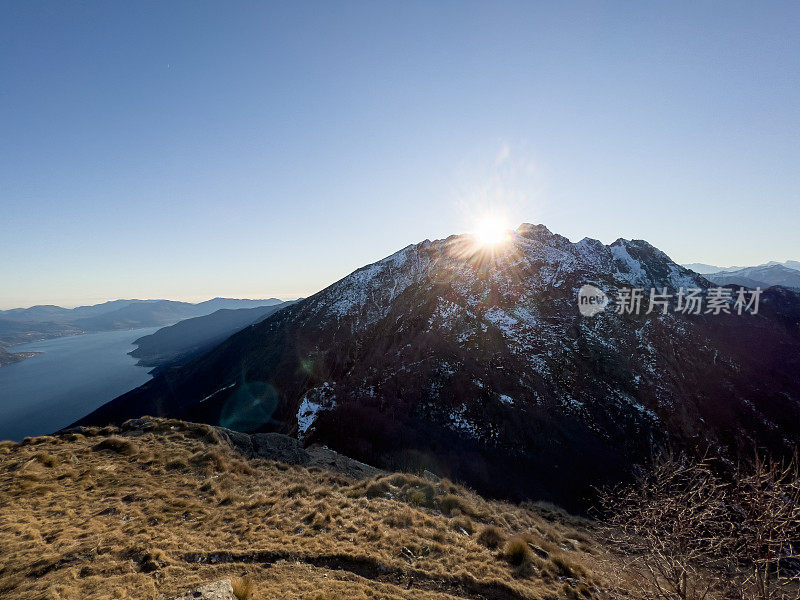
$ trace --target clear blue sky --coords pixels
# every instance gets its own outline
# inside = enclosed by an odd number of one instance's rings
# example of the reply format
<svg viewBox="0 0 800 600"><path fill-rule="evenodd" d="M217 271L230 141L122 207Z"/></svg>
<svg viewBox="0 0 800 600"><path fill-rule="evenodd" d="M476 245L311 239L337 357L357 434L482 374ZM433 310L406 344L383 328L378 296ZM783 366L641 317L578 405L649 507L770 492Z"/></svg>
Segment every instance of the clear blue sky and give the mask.
<svg viewBox="0 0 800 600"><path fill-rule="evenodd" d="M514 222L540 222L575 241L589 235L608 243L619 237L647 239L680 262L745 264L800 258L800 10L798 2L593 2L585 3L483 2L40 2L23 0L0 3L0 308L50 302L71 305L121 297L201 299L217 295L251 297L308 295L352 271L410 243L469 230L476 215L493 206Z"/></svg>

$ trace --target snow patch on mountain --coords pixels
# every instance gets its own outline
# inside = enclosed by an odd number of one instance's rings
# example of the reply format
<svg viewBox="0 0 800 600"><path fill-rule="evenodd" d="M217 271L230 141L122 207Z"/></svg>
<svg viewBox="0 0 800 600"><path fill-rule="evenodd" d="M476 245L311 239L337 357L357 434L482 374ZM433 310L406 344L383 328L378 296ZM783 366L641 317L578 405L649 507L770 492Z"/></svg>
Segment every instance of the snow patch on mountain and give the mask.
<svg viewBox="0 0 800 600"><path fill-rule="evenodd" d="M219 389L200 400L199 403L202 403L212 398L218 394L229 389L233 388L236 384L235 381L234 383Z"/></svg>
<svg viewBox="0 0 800 600"><path fill-rule="evenodd" d="M317 418L320 411L325 410L330 410L336 407L334 388L330 383L326 382L320 386L309 391L302 399L296 415L298 424L298 438L302 440L307 436Z"/></svg>
<svg viewBox="0 0 800 600"><path fill-rule="evenodd" d="M323 291L321 301L327 305L328 312L339 317L358 316L365 310L372 314L368 314L364 324L371 322L384 316L386 307L412 283L417 279L421 265L413 259L418 256L417 247L411 245L386 258L358 270Z"/></svg>
<svg viewBox="0 0 800 600"><path fill-rule="evenodd" d="M519 321L498 307L493 307L484 314L484 319L500 330L508 337L514 337L514 328L519 322Z"/></svg>
<svg viewBox="0 0 800 600"><path fill-rule="evenodd" d="M610 250L616 262L622 265L623 270L619 272L619 276L633 285L644 285L647 280L647 274L640 261L632 257L623 242L619 244L611 246Z"/></svg>
<svg viewBox="0 0 800 600"><path fill-rule="evenodd" d="M465 433L472 437L479 438L480 436L481 429L479 425L471 420L466 415L468 410L465 404L462 404L450 412L449 417L450 425L451 429Z"/></svg>

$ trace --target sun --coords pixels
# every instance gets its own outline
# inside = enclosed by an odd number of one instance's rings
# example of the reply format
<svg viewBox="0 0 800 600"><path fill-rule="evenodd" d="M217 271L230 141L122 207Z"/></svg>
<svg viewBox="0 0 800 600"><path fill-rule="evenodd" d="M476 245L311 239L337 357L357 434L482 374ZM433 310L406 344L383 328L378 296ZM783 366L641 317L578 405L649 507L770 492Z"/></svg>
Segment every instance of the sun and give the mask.
<svg viewBox="0 0 800 600"><path fill-rule="evenodd" d="M497 246L506 242L510 239L510 233L508 224L505 219L494 215L482 217L476 224L473 233L478 244L483 247L490 247Z"/></svg>

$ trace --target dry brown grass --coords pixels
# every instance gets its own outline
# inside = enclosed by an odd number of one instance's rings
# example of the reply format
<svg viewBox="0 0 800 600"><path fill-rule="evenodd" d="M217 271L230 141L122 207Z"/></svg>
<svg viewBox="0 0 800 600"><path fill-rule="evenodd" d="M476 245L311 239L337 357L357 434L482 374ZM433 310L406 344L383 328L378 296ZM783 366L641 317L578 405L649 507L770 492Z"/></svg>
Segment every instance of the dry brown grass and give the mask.
<svg viewBox="0 0 800 600"><path fill-rule="evenodd" d="M493 549L498 547L504 541L504 534L500 528L493 525L486 525L481 531L478 537L477 541L488 548Z"/></svg>
<svg viewBox="0 0 800 600"><path fill-rule="evenodd" d="M247 576L243 577L235 577L231 579L233 592L237 599L238 600L251 600L254 586L252 579Z"/></svg>
<svg viewBox="0 0 800 600"><path fill-rule="evenodd" d="M239 591L251 599L402 599L441 600L455 597L478 597L453 591L456 584L499 586L524 599L571 597L563 589L568 575L568 589L583 587L594 598L606 584L594 557L600 550L582 521L559 512L556 520L542 515L535 507L488 501L445 479L435 484L411 474L394 474L360 482L336 473L260 460L248 461L220 442L212 429L188 426L176 421L152 420L150 431L134 435L108 428L0 445L0 597L18 600L146 599L169 597L201 583L224 578L238 581ZM487 530L498 539L494 547L518 536L549 553L547 560L522 552L533 569L521 569L505 554L486 547ZM370 565L373 572L360 571L349 564Z"/></svg>

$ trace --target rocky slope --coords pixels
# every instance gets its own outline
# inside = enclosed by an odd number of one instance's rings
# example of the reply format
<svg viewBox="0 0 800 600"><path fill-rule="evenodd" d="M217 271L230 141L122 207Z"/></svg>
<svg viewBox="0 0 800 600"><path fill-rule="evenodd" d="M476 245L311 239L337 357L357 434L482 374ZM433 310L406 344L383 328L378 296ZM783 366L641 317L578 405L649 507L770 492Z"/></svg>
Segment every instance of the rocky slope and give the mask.
<svg viewBox="0 0 800 600"><path fill-rule="evenodd" d="M575 294L587 282L614 296L624 287L708 289L713 283L678 265L645 241L621 239L607 246L589 238L573 243L539 225L522 225L507 245L481 249L469 235L413 245L359 270L322 291L229 338L209 354L102 407L82 422L100 424L146 414L173 416L249 431L270 430L296 435L307 443L320 442L351 456L387 468L428 468L466 482L487 494L513 498L546 498L572 509L585 509L595 485L621 479L634 463L645 460L654 446L669 442L692 449L732 454L754 441L777 451L792 451L800 438L800 295L777 286L762 294L759 314L617 314L611 309L590 318L579 315Z"/></svg>

